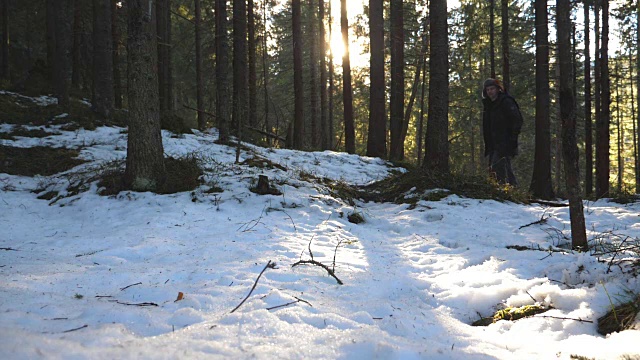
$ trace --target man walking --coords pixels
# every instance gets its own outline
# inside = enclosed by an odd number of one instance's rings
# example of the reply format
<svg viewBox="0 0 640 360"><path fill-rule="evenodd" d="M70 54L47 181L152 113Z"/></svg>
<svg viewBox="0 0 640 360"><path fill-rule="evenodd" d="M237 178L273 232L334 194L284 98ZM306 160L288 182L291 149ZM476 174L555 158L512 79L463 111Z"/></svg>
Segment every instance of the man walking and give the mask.
<svg viewBox="0 0 640 360"><path fill-rule="evenodd" d="M522 126L523 120L519 107L514 98L506 92L499 81L495 79L488 79L484 81L483 90L483 103L484 107L483 116L483 134L485 145L485 155L488 159L491 170L495 175L499 183L504 184L517 185L517 181L511 165L511 159L518 154L518 137Z"/></svg>

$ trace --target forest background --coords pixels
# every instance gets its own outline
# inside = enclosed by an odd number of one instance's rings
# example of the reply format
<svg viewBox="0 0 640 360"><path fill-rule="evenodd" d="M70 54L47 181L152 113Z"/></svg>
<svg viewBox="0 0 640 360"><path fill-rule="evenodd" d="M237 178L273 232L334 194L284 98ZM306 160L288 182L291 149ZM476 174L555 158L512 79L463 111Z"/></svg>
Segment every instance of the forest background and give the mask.
<svg viewBox="0 0 640 360"><path fill-rule="evenodd" d="M387 158L409 167L424 164L429 151L428 119L437 105L430 106L430 96L447 91L445 122L446 158L451 172L474 175L486 173L481 128L481 84L488 76L503 79L510 93L517 99L525 119L515 166L522 185L541 197L565 193L559 95L559 68L554 1L388 1L157 0L152 8L156 36L158 91L163 127L220 128L222 141L226 133L260 145L311 150L333 150ZM581 189L586 197L619 194L639 192L638 130L640 126L638 36L639 2L625 1L571 1L571 65ZM127 46L127 1L103 0L86 1L2 0L2 88L38 95L51 93L90 99L100 116L114 117L119 108L129 108ZM447 63L445 87L434 82L434 6L446 4ZM536 138L548 134L544 166L550 176L543 181L553 190L545 193L535 189L538 160ZM536 32L540 7L549 11L542 20L548 27L547 44L540 44ZM56 79L56 56L69 56L68 79ZM374 83L373 56L382 52L383 82ZM113 88L113 97L100 106L100 83ZM102 81L97 75L107 57L110 61L109 81ZM541 67L546 65L547 87L540 85ZM540 48L548 48L547 62L538 58ZM371 41L382 30L383 46ZM66 44L68 51L59 55L55 45ZM541 92L546 90L547 104L540 105ZM597 161L598 153L604 153L606 165ZM61 81L70 83L67 90L60 89ZM605 177L606 187L594 179Z"/></svg>

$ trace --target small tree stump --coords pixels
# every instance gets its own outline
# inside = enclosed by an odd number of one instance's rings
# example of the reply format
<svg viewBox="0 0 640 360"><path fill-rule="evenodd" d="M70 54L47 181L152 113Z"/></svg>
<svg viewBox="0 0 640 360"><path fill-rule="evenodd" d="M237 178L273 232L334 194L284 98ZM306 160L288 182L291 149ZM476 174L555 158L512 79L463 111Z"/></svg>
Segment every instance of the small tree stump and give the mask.
<svg viewBox="0 0 640 360"><path fill-rule="evenodd" d="M251 189L251 191L257 194L262 195L268 195L266 194L275 195L281 195L282 193L278 190L270 186L268 177L265 175L259 175L258 182L255 188Z"/></svg>

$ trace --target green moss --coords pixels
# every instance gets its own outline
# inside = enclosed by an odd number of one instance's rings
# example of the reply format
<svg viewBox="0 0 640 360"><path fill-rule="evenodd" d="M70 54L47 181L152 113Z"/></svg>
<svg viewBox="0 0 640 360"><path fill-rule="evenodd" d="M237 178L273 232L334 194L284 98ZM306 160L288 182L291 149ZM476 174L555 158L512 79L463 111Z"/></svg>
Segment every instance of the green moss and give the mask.
<svg viewBox="0 0 640 360"><path fill-rule="evenodd" d="M472 326L487 326L498 321L502 320L506 320L513 321L523 318L532 316L541 313L548 311L550 309L544 307L540 305L526 305L521 307L508 307L504 309L499 310L491 317L486 318L482 318L472 323Z"/></svg>

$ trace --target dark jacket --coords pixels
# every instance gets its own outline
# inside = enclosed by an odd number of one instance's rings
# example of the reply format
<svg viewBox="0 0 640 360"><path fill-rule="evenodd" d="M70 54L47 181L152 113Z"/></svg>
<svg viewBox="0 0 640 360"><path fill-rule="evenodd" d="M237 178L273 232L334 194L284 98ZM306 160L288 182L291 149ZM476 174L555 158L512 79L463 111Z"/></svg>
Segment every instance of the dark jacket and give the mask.
<svg viewBox="0 0 640 360"><path fill-rule="evenodd" d="M502 156L513 156L517 155L518 149L518 137L523 123L523 119L517 103L513 97L508 94L500 92L494 102L489 98L483 98L484 109L483 114L483 134L485 145L485 156L491 154L491 152L496 151Z"/></svg>

